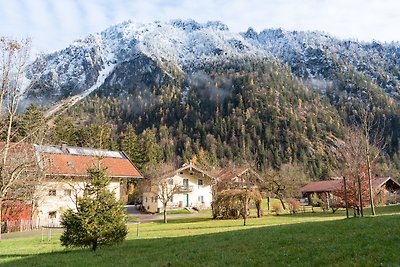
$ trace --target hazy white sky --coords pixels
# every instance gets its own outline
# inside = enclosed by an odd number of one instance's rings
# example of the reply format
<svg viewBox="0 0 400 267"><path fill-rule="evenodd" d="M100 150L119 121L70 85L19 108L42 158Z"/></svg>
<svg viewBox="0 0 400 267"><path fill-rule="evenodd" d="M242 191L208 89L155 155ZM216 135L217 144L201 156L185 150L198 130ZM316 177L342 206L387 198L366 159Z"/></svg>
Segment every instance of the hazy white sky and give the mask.
<svg viewBox="0 0 400 267"><path fill-rule="evenodd" d="M101 31L109 26L129 19L140 22L151 22L157 20L163 21L178 18L191 18L200 22L205 22L209 20L219 20L227 24L230 29L237 32L244 31L251 26L258 32L266 28L280 27L290 30L320 30L341 38L349 38L361 40L400 41L400 0L395 0L0 0L0 34L17 38L29 36L33 41L34 52L42 51L47 52L65 47L73 40L84 37L90 33Z"/></svg>

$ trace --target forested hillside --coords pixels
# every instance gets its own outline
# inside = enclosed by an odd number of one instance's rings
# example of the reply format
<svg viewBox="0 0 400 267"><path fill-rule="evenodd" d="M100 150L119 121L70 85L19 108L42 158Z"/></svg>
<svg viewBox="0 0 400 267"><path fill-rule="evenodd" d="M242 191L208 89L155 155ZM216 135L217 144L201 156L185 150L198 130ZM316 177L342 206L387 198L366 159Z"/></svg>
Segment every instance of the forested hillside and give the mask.
<svg viewBox="0 0 400 267"><path fill-rule="evenodd" d="M276 168L286 163L297 163L304 166L311 179L325 179L332 175L341 159L337 149L345 141L346 131L353 126L359 127L362 113L372 114L372 135L383 135L384 144L379 163L386 170L400 169L399 152L399 82L400 78L399 44L362 43L336 39L326 34L313 32L288 32L281 30L267 30L257 33L250 29L244 34L233 33L221 22L198 23L191 20L177 20L166 23L137 24L126 22L74 43L66 49L40 57L29 68L27 76L32 82L24 103L59 105L54 101L66 101L63 115L46 113L52 122L46 138L46 142L124 150L141 167L153 163L172 160L182 163L192 160L211 167L225 166L229 164L250 164L261 170ZM71 98L76 105L67 105Z"/></svg>

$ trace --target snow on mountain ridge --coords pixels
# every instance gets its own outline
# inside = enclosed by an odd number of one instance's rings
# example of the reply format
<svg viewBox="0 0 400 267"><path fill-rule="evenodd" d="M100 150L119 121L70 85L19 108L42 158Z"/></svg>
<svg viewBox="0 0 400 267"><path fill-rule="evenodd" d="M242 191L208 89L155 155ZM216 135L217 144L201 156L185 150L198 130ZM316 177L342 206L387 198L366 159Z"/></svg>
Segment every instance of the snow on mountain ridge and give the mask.
<svg viewBox="0 0 400 267"><path fill-rule="evenodd" d="M77 40L64 50L39 57L28 70L27 76L32 82L33 96L43 100L47 97L49 103L71 96L84 94L88 90L92 91L104 81L104 77L111 73L119 65L140 59L140 69L125 69L125 75L132 71L139 72L146 69L147 58L152 60L167 73L171 67L185 73L208 63L233 58L268 58L272 56L288 64L296 75L302 78L330 80L341 67L347 68L350 64L356 69L368 75L381 86L396 93L400 83L399 60L400 44L361 43L350 40L339 40L327 34L318 32L287 31L280 29L267 29L258 33L251 29L244 33L236 33L229 31L228 27L220 22L199 23L193 20L173 20L166 22L141 23L130 21L111 26L102 32L90 35L86 39ZM118 76L114 73L107 86L112 86L113 82L118 83Z"/></svg>

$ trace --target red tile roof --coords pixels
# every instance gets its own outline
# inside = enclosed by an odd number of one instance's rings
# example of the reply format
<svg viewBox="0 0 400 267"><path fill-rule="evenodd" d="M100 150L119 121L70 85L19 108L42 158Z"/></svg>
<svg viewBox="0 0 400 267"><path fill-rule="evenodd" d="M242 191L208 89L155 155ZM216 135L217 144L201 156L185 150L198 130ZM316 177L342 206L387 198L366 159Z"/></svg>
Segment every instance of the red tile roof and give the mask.
<svg viewBox="0 0 400 267"><path fill-rule="evenodd" d="M319 181L311 182L307 184L301 188L301 192L330 192L336 190L342 186L342 179L334 179L336 180ZM389 177L375 177L371 180L373 189L376 189L380 187L388 181L390 180L394 182L396 184L400 186L396 181Z"/></svg>
<svg viewBox="0 0 400 267"><path fill-rule="evenodd" d="M337 189L341 186L341 181L343 180L338 179L336 180L319 181L311 182L307 184L301 188L301 192L329 192L333 191Z"/></svg>
<svg viewBox="0 0 400 267"><path fill-rule="evenodd" d="M43 153L43 156L45 173L49 175L69 175L73 176L75 175L82 176L87 175L87 169L91 167L97 166L100 162L100 166L107 167L107 175L114 177L142 177L141 173L138 170L130 160L125 158L121 158L105 157L100 159L94 156L89 156L61 154Z"/></svg>
<svg viewBox="0 0 400 267"><path fill-rule="evenodd" d="M89 148L62 146L47 146L24 143L9 143L9 164L18 164L18 162L33 162L40 165L43 169L44 173L48 175L55 175L86 176L88 167L93 167L99 164L107 169L107 175L114 177L123 177L142 178L142 174L128 158L123 152L115 151L111 151ZM0 160L3 155L2 153L5 147L5 142L0 142ZM39 161L39 154L41 159Z"/></svg>

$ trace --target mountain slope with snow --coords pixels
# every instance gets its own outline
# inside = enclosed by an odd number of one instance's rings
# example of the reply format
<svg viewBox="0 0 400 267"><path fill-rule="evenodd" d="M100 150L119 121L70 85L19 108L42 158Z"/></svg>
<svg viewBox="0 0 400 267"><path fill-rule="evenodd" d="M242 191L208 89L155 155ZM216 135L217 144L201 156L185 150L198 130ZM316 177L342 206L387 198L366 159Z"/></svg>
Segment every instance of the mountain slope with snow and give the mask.
<svg viewBox="0 0 400 267"><path fill-rule="evenodd" d="M341 79L340 88L347 81L349 73L373 84L389 96L398 99L400 88L400 43L384 44L374 43L360 43L356 41L340 40L326 34L317 32L290 32L279 29L268 29L258 33L250 28L246 33L236 33L229 31L228 27L220 22L198 23L192 20L174 20L169 22L157 22L144 24L128 21L111 27L100 33L93 34L82 40L78 40L63 50L38 57L29 67L26 76L31 82L26 100L43 105L74 97L80 99L100 88L106 96L109 89L113 93L124 94L125 90L131 91L137 88L142 89L198 71L214 62L221 62L237 58L247 58L257 60L279 60L288 65L294 74L304 81L306 85L314 89L326 92L326 88L321 89L321 84L335 84L336 80Z"/></svg>

